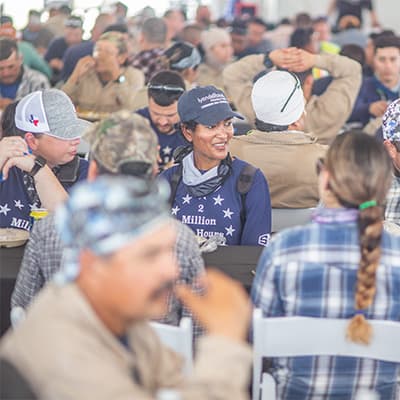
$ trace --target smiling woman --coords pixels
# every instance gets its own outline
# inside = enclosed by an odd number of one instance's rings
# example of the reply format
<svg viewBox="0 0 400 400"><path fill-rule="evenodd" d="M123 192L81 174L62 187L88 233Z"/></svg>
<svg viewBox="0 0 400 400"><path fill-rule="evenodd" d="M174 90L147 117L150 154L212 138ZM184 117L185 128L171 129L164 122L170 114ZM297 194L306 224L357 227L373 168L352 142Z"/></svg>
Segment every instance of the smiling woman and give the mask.
<svg viewBox="0 0 400 400"><path fill-rule="evenodd" d="M182 133L190 144L180 155L177 160L181 163L162 173L171 185L171 196L172 214L189 226L199 237L221 236L228 245L267 245L271 226L271 210L268 184L261 171L241 160L231 157L229 153L229 143L233 135L232 118L243 118L232 110L223 92L212 86L206 86L193 89L183 94L178 100L178 111L182 126Z"/></svg>

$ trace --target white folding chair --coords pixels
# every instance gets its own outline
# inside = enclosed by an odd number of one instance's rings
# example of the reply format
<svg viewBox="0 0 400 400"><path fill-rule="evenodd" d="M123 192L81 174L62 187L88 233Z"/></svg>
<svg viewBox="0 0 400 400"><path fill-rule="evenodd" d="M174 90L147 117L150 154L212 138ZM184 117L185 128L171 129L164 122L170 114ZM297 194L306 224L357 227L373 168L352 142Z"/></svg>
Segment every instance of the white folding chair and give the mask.
<svg viewBox="0 0 400 400"><path fill-rule="evenodd" d="M303 225L309 222L313 211L316 208L289 209L291 208L272 208L272 230L271 228L272 233L278 232L286 228L299 225Z"/></svg>
<svg viewBox="0 0 400 400"><path fill-rule="evenodd" d="M330 319L303 317L293 317L263 318L261 309L255 309L253 313L253 393L252 400L259 400L261 395L263 400L272 400L276 398L276 391L275 382L272 376L266 373L261 374L262 370L262 359L276 357L315 356L331 355L336 356L348 356L360 358L367 358L392 362L400 363L400 346L394 346L400 336L400 323L391 321L369 320L373 328L373 339L369 346L357 344L346 339L346 329L350 320L344 319Z"/></svg>
<svg viewBox="0 0 400 400"><path fill-rule="evenodd" d="M182 356L185 360L184 369L184 374L190 374L193 367L193 330L191 318L186 317L181 319L179 326L168 325L155 322L150 322L151 327L155 330L163 344Z"/></svg>

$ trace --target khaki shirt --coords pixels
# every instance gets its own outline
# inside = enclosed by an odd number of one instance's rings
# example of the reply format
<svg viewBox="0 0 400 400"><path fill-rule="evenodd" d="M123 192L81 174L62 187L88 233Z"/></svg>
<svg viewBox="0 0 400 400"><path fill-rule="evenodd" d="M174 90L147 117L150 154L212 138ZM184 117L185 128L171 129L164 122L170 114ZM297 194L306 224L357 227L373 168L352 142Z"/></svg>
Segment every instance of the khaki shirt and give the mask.
<svg viewBox="0 0 400 400"><path fill-rule="evenodd" d="M144 85L144 75L142 71L132 67L126 67L122 72L123 80L109 82L105 85L103 85L94 69L92 69L83 74L76 83L72 83L70 78L61 88L71 99L75 106L81 111L88 111L102 113L107 113L125 109L134 111L134 99L136 94Z"/></svg>
<svg viewBox="0 0 400 400"><path fill-rule="evenodd" d="M264 132L252 129L247 135L234 137L230 143L230 152L235 156L261 169L269 184L272 208L306 208L315 207L319 200L318 185L318 180L315 167L318 159L324 156L328 146L318 144L315 138L302 132L295 131L273 132Z"/></svg>
<svg viewBox="0 0 400 400"><path fill-rule="evenodd" d="M42 400L145 400L154 399L158 390L162 388L175 388L179 390L182 400L188 399L199 400L209 399L228 400L248 400L247 389L252 357L250 347L246 344L211 335L200 339L194 371L190 379L185 380L181 372L182 358L162 345L154 332L146 322L134 322L127 335L128 346L123 345L121 341L109 331L95 313L86 298L74 283L61 287L50 284L39 295L28 311L27 317L15 330L11 330L5 335L0 343L0 356L9 360L31 384L32 388Z"/></svg>
<svg viewBox="0 0 400 400"><path fill-rule="evenodd" d="M199 65L198 70L197 80L198 85L203 86L212 85L219 89L224 90L224 83L223 79L222 70L218 70L210 67L209 65L203 63Z"/></svg>

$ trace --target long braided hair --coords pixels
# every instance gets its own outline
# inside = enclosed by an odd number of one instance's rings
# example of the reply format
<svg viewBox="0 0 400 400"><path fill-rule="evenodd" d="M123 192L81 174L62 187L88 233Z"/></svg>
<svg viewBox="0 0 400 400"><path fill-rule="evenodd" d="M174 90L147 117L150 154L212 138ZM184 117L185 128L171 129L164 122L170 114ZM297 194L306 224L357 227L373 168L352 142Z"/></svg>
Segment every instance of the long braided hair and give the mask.
<svg viewBox="0 0 400 400"><path fill-rule="evenodd" d="M359 208L358 226L359 230L360 259L355 290L355 314L348 325L347 336L351 341L364 344L369 344L373 330L365 317L365 311L373 302L376 290L376 273L379 263L381 252L381 241L383 226L383 210L381 206L385 201L386 195L391 183L391 161L382 143L360 131L351 131L337 137L329 148L325 162L325 166L330 175L329 186L332 192L343 206Z"/></svg>

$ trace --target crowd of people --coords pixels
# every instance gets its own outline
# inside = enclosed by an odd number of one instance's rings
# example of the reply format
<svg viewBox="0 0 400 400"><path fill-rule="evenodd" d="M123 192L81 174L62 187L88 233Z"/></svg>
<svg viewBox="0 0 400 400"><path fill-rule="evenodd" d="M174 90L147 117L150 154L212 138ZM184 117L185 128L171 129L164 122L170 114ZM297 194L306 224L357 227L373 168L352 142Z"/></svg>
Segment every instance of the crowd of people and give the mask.
<svg viewBox="0 0 400 400"><path fill-rule="evenodd" d="M325 16L312 17L307 11L273 25L256 15L242 14L230 20L213 16L208 6L199 5L193 22L187 20L184 10L170 9L160 18L150 6L132 18L122 1L99 13L87 41L83 39L84 20L62 2L49 2L49 19L44 23L38 10L29 10L27 27L17 33L11 16L0 16L0 231L30 233L10 303L12 327L0 342L0 362L24 379L32 399L151 399L162 389L171 389L176 399L247 399L252 355L249 329L252 306L261 309L265 317L300 316L349 319L347 332L336 332L365 347L375 340L369 319L400 321L400 151L400 35L381 25L372 1L331 0ZM400 398L397 363L338 356L274 358L268 367L276 382L279 400L356 399L360 391L368 390L385 400ZM265 246L256 269L250 300L239 283L205 266L201 252L209 243L225 246ZM177 325L183 316L193 319L193 337L197 346L194 373L189 377L182 375L182 359L162 346L146 320ZM279 232L272 232L272 209L314 209L310 223ZM363 18L368 11L373 30L367 35ZM42 210L45 218L33 218Z"/></svg>

